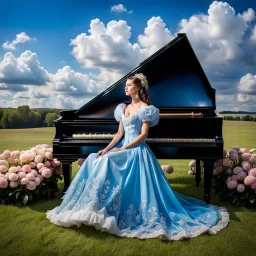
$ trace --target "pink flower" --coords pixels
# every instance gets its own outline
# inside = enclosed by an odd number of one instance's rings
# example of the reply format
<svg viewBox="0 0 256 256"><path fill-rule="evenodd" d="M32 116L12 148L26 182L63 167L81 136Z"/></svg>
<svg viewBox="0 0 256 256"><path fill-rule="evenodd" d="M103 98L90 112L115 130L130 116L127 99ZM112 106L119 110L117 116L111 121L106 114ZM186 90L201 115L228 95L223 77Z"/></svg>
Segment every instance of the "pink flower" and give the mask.
<svg viewBox="0 0 256 256"><path fill-rule="evenodd" d="M40 180L41 182L43 179L43 177L39 174L37 174L36 178L37 176Z"/></svg>
<svg viewBox="0 0 256 256"><path fill-rule="evenodd" d="M236 175L232 175L231 177L232 181L238 181L238 176Z"/></svg>
<svg viewBox="0 0 256 256"><path fill-rule="evenodd" d="M22 185L26 185L28 182L29 184L29 182L28 178L22 178L20 181L20 182Z"/></svg>
<svg viewBox="0 0 256 256"><path fill-rule="evenodd" d="M231 151L233 149L237 151L239 151L240 148L237 146L233 146L235 147L232 147Z"/></svg>
<svg viewBox="0 0 256 256"><path fill-rule="evenodd" d="M243 169L242 168L237 166L237 168L236 166L233 170L233 173L237 175L239 173L243 171Z"/></svg>
<svg viewBox="0 0 256 256"><path fill-rule="evenodd" d="M3 152L4 158L9 158L11 155L11 151L10 150L6 150Z"/></svg>
<svg viewBox="0 0 256 256"><path fill-rule="evenodd" d="M4 155L2 154L0 154L0 160L3 160L4 159Z"/></svg>
<svg viewBox="0 0 256 256"><path fill-rule="evenodd" d="M15 158L10 157L9 159L9 163L14 163L15 162Z"/></svg>
<svg viewBox="0 0 256 256"><path fill-rule="evenodd" d="M35 179L35 175L33 173L29 173L25 176L29 179L27 180L34 180Z"/></svg>
<svg viewBox="0 0 256 256"><path fill-rule="evenodd" d="M247 173L243 171L241 173L237 174L238 179L240 180L244 180L244 179L247 175Z"/></svg>
<svg viewBox="0 0 256 256"><path fill-rule="evenodd" d="M51 163L52 168L53 167L57 167L55 160L52 160Z"/></svg>
<svg viewBox="0 0 256 256"><path fill-rule="evenodd" d="M226 158L223 160L223 166L229 167L231 163L230 159Z"/></svg>
<svg viewBox="0 0 256 256"><path fill-rule="evenodd" d="M22 169L19 165L18 167L17 165L16 170L17 173L22 171Z"/></svg>
<svg viewBox="0 0 256 256"><path fill-rule="evenodd" d="M252 190L253 189L256 189L256 182L253 182L251 185Z"/></svg>
<svg viewBox="0 0 256 256"><path fill-rule="evenodd" d="M9 168L4 165L0 165L0 173L6 173L8 169Z"/></svg>
<svg viewBox="0 0 256 256"><path fill-rule="evenodd" d="M10 187L13 188L17 187L18 186L18 182L14 181L11 181L9 184Z"/></svg>
<svg viewBox="0 0 256 256"><path fill-rule="evenodd" d="M9 165L7 161L5 160L0 160L0 166L2 165L6 165L4 166L9 167Z"/></svg>
<svg viewBox="0 0 256 256"><path fill-rule="evenodd" d="M238 184L237 181L231 180L233 181L230 181L227 185L229 189L232 189L236 188Z"/></svg>
<svg viewBox="0 0 256 256"><path fill-rule="evenodd" d="M237 187L237 191L240 193L244 192L245 188L246 187L242 184L239 184Z"/></svg>
<svg viewBox="0 0 256 256"><path fill-rule="evenodd" d="M248 160L251 156L251 154L249 153L243 153L241 156L243 160Z"/></svg>
<svg viewBox="0 0 256 256"><path fill-rule="evenodd" d="M31 173L35 176L39 173L34 169L31 169L30 172Z"/></svg>
<svg viewBox="0 0 256 256"><path fill-rule="evenodd" d="M247 176L246 178L245 176L244 183L244 184L249 186L250 185L254 182L256 182L256 177L252 176Z"/></svg>
<svg viewBox="0 0 256 256"><path fill-rule="evenodd" d="M41 181L39 177L35 177L34 181L37 187L41 182Z"/></svg>
<svg viewBox="0 0 256 256"><path fill-rule="evenodd" d="M189 162L189 167L191 167L191 168L196 166L196 162L197 161L193 160ZM81 165L83 164L78 163Z"/></svg>
<svg viewBox="0 0 256 256"><path fill-rule="evenodd" d="M227 152L224 148L223 150L223 158L225 158L227 154Z"/></svg>
<svg viewBox="0 0 256 256"><path fill-rule="evenodd" d="M256 157L252 156L248 159L248 162L251 164L255 164L256 162Z"/></svg>
<svg viewBox="0 0 256 256"><path fill-rule="evenodd" d="M195 173L191 170L189 170L188 173L188 175L193 175ZM79 166L79 168L80 168L80 167Z"/></svg>
<svg viewBox="0 0 256 256"><path fill-rule="evenodd" d="M28 181L30 182L26 184L26 188L29 190L33 190L37 187L36 186L35 182L31 181Z"/></svg>
<svg viewBox="0 0 256 256"><path fill-rule="evenodd" d="M226 170L226 173L230 175L233 173L233 170L229 168L229 169Z"/></svg>
<svg viewBox="0 0 256 256"><path fill-rule="evenodd" d="M249 171L251 168L250 162L249 164L247 161L243 161L241 164L242 167L244 171Z"/></svg>
<svg viewBox="0 0 256 256"><path fill-rule="evenodd" d="M229 159L233 161L236 161L238 158L238 154L236 153L232 153L229 155Z"/></svg>
<svg viewBox="0 0 256 256"><path fill-rule="evenodd" d="M43 157L40 155L36 155L34 161L37 163L42 163L43 161Z"/></svg>
<svg viewBox="0 0 256 256"><path fill-rule="evenodd" d="M249 151L245 148L240 148L239 152L244 153L248 152Z"/></svg>
<svg viewBox="0 0 256 256"><path fill-rule="evenodd" d="M20 179L25 178L26 178L26 174L23 172L19 172L18 175Z"/></svg>
<svg viewBox="0 0 256 256"><path fill-rule="evenodd" d="M44 167L44 164L42 163L38 163L37 166L38 171L39 170L43 167Z"/></svg>
<svg viewBox="0 0 256 256"><path fill-rule="evenodd" d="M251 153L254 153L252 152L256 151L256 148L252 148L248 151Z"/></svg>
<svg viewBox="0 0 256 256"><path fill-rule="evenodd" d="M36 163L34 162L30 162L29 164L31 168L34 168L36 165Z"/></svg>
<svg viewBox="0 0 256 256"><path fill-rule="evenodd" d="M45 157L51 160L52 160L52 156L53 157L51 152L46 152L45 155Z"/></svg>
<svg viewBox="0 0 256 256"><path fill-rule="evenodd" d="M223 162L224 159L218 159L216 163L216 166L222 166Z"/></svg>
<svg viewBox="0 0 256 256"><path fill-rule="evenodd" d="M8 182L6 178L4 177L0 177L0 188L7 188L8 186Z"/></svg>
<svg viewBox="0 0 256 256"><path fill-rule="evenodd" d="M51 162L49 161L45 161L44 165L47 167L50 167L51 166Z"/></svg>
<svg viewBox="0 0 256 256"><path fill-rule="evenodd" d="M17 169L17 167L13 166L9 168L9 172L12 173L16 173Z"/></svg>
<svg viewBox="0 0 256 256"><path fill-rule="evenodd" d="M256 168L253 168L249 170L248 174L249 176L253 176L256 177Z"/></svg>
<svg viewBox="0 0 256 256"><path fill-rule="evenodd" d="M30 165L27 164L22 166L22 171L25 172L25 173L30 171L31 169Z"/></svg>
<svg viewBox="0 0 256 256"><path fill-rule="evenodd" d="M222 172L223 170L222 166L217 166L215 169L218 174Z"/></svg>
<svg viewBox="0 0 256 256"><path fill-rule="evenodd" d="M166 168L166 173L170 174L173 173L174 170L173 167L168 165Z"/></svg>
<svg viewBox="0 0 256 256"><path fill-rule="evenodd" d="M17 181L19 177L16 173L10 173L9 176L9 180L12 181Z"/></svg>
<svg viewBox="0 0 256 256"><path fill-rule="evenodd" d="M42 171L42 175L44 178L48 178L51 177L52 173L53 172L49 169L45 169Z"/></svg>
<svg viewBox="0 0 256 256"><path fill-rule="evenodd" d="M226 185L232 180L231 177L228 177L226 181Z"/></svg>

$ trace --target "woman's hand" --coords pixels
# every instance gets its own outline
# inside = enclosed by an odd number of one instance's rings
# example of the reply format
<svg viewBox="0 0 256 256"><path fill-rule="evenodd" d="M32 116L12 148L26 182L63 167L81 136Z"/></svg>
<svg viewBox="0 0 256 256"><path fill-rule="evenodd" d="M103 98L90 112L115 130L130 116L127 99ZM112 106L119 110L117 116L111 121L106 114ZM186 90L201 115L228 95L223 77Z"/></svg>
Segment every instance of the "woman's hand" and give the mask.
<svg viewBox="0 0 256 256"><path fill-rule="evenodd" d="M99 150L96 156L96 160L101 153L102 156L108 152L108 150L106 148L102 150Z"/></svg>

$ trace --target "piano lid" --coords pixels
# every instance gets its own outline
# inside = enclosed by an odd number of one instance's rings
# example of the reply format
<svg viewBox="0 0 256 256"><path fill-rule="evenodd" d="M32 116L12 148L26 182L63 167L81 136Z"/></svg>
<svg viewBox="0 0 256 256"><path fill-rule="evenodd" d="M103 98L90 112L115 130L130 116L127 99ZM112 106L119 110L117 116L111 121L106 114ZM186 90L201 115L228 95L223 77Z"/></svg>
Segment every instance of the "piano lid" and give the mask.
<svg viewBox="0 0 256 256"><path fill-rule="evenodd" d="M199 109L209 109L216 110L215 95L215 89L212 88L199 62L185 33L178 33L178 36L159 50L145 60L137 67L118 81L75 112L76 116L91 118L114 118L113 113L116 106L120 103L130 102L130 97L127 97L124 91L127 78L137 73L143 73L147 78L149 85L148 90L151 102L155 106L160 108Z"/></svg>

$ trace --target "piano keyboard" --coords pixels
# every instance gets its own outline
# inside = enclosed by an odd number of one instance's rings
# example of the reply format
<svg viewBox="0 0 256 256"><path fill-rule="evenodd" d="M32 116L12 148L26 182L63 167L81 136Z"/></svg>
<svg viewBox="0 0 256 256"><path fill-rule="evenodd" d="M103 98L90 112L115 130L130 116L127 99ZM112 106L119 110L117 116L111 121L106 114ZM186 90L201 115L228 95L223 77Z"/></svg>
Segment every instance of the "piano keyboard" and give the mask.
<svg viewBox="0 0 256 256"><path fill-rule="evenodd" d="M159 143L157 142L166 143L172 143L170 142L179 143L214 143L216 142L214 138L148 138L144 141L152 143ZM107 134L91 133L85 134L87 133L77 133L79 134L74 134L73 133L72 138L79 139L111 139L116 135L114 134L109 133Z"/></svg>

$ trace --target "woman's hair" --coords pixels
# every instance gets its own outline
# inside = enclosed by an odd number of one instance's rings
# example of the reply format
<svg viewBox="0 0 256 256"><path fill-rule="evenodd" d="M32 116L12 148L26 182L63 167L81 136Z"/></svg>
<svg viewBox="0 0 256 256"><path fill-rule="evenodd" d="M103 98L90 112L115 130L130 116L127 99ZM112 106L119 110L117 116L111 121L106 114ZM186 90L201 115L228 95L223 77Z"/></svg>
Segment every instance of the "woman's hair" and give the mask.
<svg viewBox="0 0 256 256"><path fill-rule="evenodd" d="M133 83L139 88L138 93L138 95L141 100L149 105L151 105L151 102L150 101L148 92L145 87L142 86L141 81L138 77L134 76L131 76L126 79L128 80L132 80Z"/></svg>

